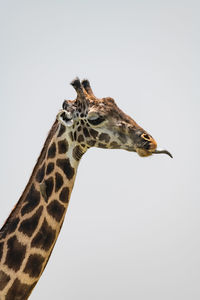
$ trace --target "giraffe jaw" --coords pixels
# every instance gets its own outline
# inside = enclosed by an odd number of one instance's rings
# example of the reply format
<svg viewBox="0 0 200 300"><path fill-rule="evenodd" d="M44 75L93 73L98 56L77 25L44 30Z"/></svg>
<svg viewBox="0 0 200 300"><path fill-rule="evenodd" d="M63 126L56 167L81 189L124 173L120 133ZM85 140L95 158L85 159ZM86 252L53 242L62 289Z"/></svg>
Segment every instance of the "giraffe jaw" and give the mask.
<svg viewBox="0 0 200 300"><path fill-rule="evenodd" d="M152 153L152 152L148 150L141 148L137 148L136 151L139 156L143 157L147 157L153 154Z"/></svg>

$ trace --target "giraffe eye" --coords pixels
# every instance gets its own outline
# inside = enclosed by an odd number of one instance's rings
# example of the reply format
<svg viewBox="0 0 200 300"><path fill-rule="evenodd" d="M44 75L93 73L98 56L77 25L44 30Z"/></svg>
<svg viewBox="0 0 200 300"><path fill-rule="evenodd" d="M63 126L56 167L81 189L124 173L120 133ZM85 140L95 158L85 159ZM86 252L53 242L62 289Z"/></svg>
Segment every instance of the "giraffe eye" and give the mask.
<svg viewBox="0 0 200 300"><path fill-rule="evenodd" d="M104 121L105 121L105 118L101 116L96 116L94 117L93 117L89 119L88 120L89 123L93 125L98 125Z"/></svg>

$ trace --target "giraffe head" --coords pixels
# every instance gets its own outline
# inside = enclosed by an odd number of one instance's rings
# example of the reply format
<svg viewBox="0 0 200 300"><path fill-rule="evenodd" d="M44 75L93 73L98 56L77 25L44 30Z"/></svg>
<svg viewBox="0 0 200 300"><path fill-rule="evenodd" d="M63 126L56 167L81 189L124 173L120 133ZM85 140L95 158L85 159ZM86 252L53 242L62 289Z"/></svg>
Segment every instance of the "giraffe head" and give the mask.
<svg viewBox="0 0 200 300"><path fill-rule="evenodd" d="M77 98L74 100L65 100L63 104L63 108L59 113L57 117L58 121L62 123L62 125L68 128L68 133L72 136L72 141L78 144L79 152L85 152L85 149L95 146L95 147L111 149L121 149L136 152L143 157L158 153L165 153L172 157L168 151L164 150L157 150L157 144L153 137L137 124L132 118L127 115L120 109L118 107L112 98L108 97L100 99L95 96L88 80L83 80L82 82L77 78L71 83L77 93Z"/></svg>

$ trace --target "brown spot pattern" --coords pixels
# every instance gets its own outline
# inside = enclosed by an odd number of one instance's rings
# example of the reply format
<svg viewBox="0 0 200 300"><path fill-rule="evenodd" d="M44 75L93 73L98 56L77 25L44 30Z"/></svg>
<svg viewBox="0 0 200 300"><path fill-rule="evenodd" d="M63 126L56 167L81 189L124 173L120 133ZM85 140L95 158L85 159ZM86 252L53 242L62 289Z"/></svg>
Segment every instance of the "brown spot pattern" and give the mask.
<svg viewBox="0 0 200 300"><path fill-rule="evenodd" d="M83 133L85 137L89 137L90 136L89 132L87 128L83 128Z"/></svg>
<svg viewBox="0 0 200 300"><path fill-rule="evenodd" d="M36 175L36 179L39 183L42 182L43 178L44 178L45 168L45 162L40 169L38 171Z"/></svg>
<svg viewBox="0 0 200 300"><path fill-rule="evenodd" d="M58 137L62 136L66 129L64 125L62 124L60 124L60 128L58 133Z"/></svg>
<svg viewBox="0 0 200 300"><path fill-rule="evenodd" d="M56 171L55 178L55 192L59 191L59 190L63 184L63 180L62 176L58 173Z"/></svg>
<svg viewBox="0 0 200 300"><path fill-rule="evenodd" d="M13 218L15 219L9 218L5 224L4 225L1 232L1 238L5 238L6 236L6 235L10 234L15 231L19 222L19 218Z"/></svg>
<svg viewBox="0 0 200 300"><path fill-rule="evenodd" d="M105 141L107 144L110 140L110 136L109 135L105 133L101 133L99 137L100 142L101 141Z"/></svg>
<svg viewBox="0 0 200 300"><path fill-rule="evenodd" d="M62 154L67 152L68 150L68 144L66 139L59 141L58 144L58 150L59 154Z"/></svg>
<svg viewBox="0 0 200 300"><path fill-rule="evenodd" d="M45 182L44 182L40 184L40 191L43 198L47 203L46 187L46 186Z"/></svg>
<svg viewBox="0 0 200 300"><path fill-rule="evenodd" d="M77 136L77 134L75 130L74 135L74 139L76 142Z"/></svg>
<svg viewBox="0 0 200 300"><path fill-rule="evenodd" d="M45 179L46 191L46 195L47 197L46 202L48 202L48 200L52 193L54 185L54 182L53 177L48 178L46 181Z"/></svg>
<svg viewBox="0 0 200 300"><path fill-rule="evenodd" d="M6 294L5 300L16 300L27 299L30 294L36 283L35 281L35 283L31 285L23 284L19 281L21 280L16 279L8 291L7 296Z"/></svg>
<svg viewBox="0 0 200 300"><path fill-rule="evenodd" d="M98 135L98 131L94 130L95 129L90 129L89 131L91 135L95 140Z"/></svg>
<svg viewBox="0 0 200 300"><path fill-rule="evenodd" d="M54 141L50 147L49 147L48 151L47 158L54 158L56 154L56 145Z"/></svg>
<svg viewBox="0 0 200 300"><path fill-rule="evenodd" d="M2 241L0 244L0 262L3 254L3 249L4 243Z"/></svg>
<svg viewBox="0 0 200 300"><path fill-rule="evenodd" d="M98 147L103 148L107 148L107 145L102 143L98 143Z"/></svg>
<svg viewBox="0 0 200 300"><path fill-rule="evenodd" d="M49 175L54 169L54 164L55 163L51 162L47 165L46 174L47 175Z"/></svg>
<svg viewBox="0 0 200 300"><path fill-rule="evenodd" d="M78 142L80 143L84 141L84 138L82 134L81 133L78 137Z"/></svg>
<svg viewBox="0 0 200 300"><path fill-rule="evenodd" d="M62 205L56 200L54 200L47 206L47 210L49 214L50 215L58 222L62 219L65 209L63 205Z"/></svg>
<svg viewBox="0 0 200 300"><path fill-rule="evenodd" d="M37 207L40 201L40 194L35 188L34 184L32 184L32 185L29 192L28 193L24 202L26 203L21 210L21 215L24 216L25 214L30 212Z"/></svg>
<svg viewBox="0 0 200 300"><path fill-rule="evenodd" d="M56 237L56 231L51 228L48 224L45 218L41 227L36 235L32 241L31 246L32 247L40 248L46 250L44 251L48 251L52 245Z"/></svg>
<svg viewBox="0 0 200 300"><path fill-rule="evenodd" d="M15 271L18 271L25 257L26 248L27 247L23 245L17 240L16 236L12 236L7 242L7 246L8 248L5 263L7 266Z"/></svg>
<svg viewBox="0 0 200 300"><path fill-rule="evenodd" d="M0 291L2 291L8 283L10 280L10 276L5 273L6 272L0 271Z"/></svg>
<svg viewBox="0 0 200 300"><path fill-rule="evenodd" d="M20 232L22 232L30 237L31 237L34 232L35 231L37 226L43 210L43 208L41 205L36 212L31 218L25 219L25 220L21 222L19 229Z"/></svg>
<svg viewBox="0 0 200 300"><path fill-rule="evenodd" d="M73 134L71 131L69 134L69 136L72 142L73 140L74 142Z"/></svg>
<svg viewBox="0 0 200 300"><path fill-rule="evenodd" d="M38 254L31 254L28 259L28 260L24 269L24 273L30 274L28 275L33 278L35 277L37 278L40 274L41 273L44 261L45 260L44 257Z"/></svg>
<svg viewBox="0 0 200 300"><path fill-rule="evenodd" d="M73 169L70 163L69 159L57 159L57 161L56 162L58 167L62 169L66 176L69 180L73 178L74 174L74 167Z"/></svg>
<svg viewBox="0 0 200 300"><path fill-rule="evenodd" d="M8 223L7 233L9 234L15 231L19 223L20 219L18 218L16 218L14 219L10 221L12 222Z"/></svg>
<svg viewBox="0 0 200 300"><path fill-rule="evenodd" d="M64 203L68 203L69 199L69 188L68 187L64 187L60 193L59 197L60 201Z"/></svg>

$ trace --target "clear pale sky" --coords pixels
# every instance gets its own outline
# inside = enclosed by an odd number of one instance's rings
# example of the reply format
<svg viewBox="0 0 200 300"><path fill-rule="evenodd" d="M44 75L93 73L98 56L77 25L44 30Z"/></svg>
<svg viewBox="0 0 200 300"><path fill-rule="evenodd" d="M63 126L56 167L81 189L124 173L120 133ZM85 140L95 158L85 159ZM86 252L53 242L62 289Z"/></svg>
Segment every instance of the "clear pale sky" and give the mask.
<svg viewBox="0 0 200 300"><path fill-rule="evenodd" d="M157 1L153 0L123 1L66 1L62 0L52 1L14 1L0 1L0 96L1 106L0 129L1 144L0 151L1 158L0 179L1 194L0 203L0 223L2 224L19 198L28 180L47 134L64 99L75 99L75 93L69 83L76 76L90 79L95 94L99 97L111 96L115 99L120 108L130 115L156 139L160 148L165 148L172 152L174 160L164 155L142 158L133 153L117 150L90 149L81 161L67 214L61 233L49 262L41 279L31 295L30 300L46 299L51 300L123 300L200 300L200 222L199 129L200 95L199 75L200 65L200 2L191 0Z"/></svg>

